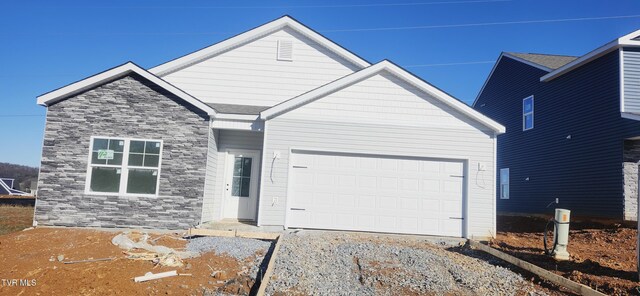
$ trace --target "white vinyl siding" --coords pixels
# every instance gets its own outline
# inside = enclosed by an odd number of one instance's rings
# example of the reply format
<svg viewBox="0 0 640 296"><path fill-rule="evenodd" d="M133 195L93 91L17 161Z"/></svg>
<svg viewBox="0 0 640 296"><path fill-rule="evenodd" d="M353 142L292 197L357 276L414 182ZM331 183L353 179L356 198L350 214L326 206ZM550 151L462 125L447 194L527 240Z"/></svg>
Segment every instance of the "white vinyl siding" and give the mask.
<svg viewBox="0 0 640 296"><path fill-rule="evenodd" d="M504 169L500 169L500 198L503 199L509 199L510 181L509 182L510 177L509 168L502 168Z"/></svg>
<svg viewBox="0 0 640 296"><path fill-rule="evenodd" d="M214 211L215 195L217 175L218 151L217 143L219 136L219 131L210 128L209 134L207 158L206 170L205 185L202 209L202 215L201 222L207 222L215 219Z"/></svg>
<svg viewBox="0 0 640 296"><path fill-rule="evenodd" d="M621 51L622 57L622 66L623 70L622 79L623 84L621 88L623 91L622 106L623 112L640 113L640 52L624 50L626 51Z"/></svg>
<svg viewBox="0 0 640 296"><path fill-rule="evenodd" d="M225 177L226 153L227 148L228 149L253 150L262 151L263 143L263 132L257 132L233 130L217 130L217 148L216 177L213 195L213 200L211 208L213 220L218 220L222 218L222 204L224 200Z"/></svg>
<svg viewBox="0 0 640 296"><path fill-rule="evenodd" d="M167 75L162 78L204 102L264 106L271 106L354 72L359 68L327 49L289 28L285 28L268 35L188 67ZM285 62L277 60L278 40L291 40L294 52L294 61Z"/></svg>
<svg viewBox="0 0 640 296"><path fill-rule="evenodd" d="M434 158L468 159L468 176L466 192L468 199L467 237L489 237L495 228L495 191L494 150L495 139L494 134L481 125L452 110L433 98L392 77L376 74L371 81L365 80L275 118L266 122L265 130L267 134L262 183L259 221L260 225L284 225L287 198L290 149L297 149ZM270 159L276 150L282 156L274 161Z"/></svg>

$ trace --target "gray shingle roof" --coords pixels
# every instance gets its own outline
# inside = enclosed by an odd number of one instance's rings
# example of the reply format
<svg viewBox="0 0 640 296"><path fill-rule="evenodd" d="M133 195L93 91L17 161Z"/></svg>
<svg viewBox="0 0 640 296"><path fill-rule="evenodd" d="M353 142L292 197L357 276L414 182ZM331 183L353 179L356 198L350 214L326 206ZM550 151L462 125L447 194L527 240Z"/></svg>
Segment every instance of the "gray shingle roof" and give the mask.
<svg viewBox="0 0 640 296"><path fill-rule="evenodd" d="M268 106L261 106L241 105L229 104L209 103L205 103L209 106L216 110L216 112L230 114L254 115L259 115L263 111L272 107Z"/></svg>
<svg viewBox="0 0 640 296"><path fill-rule="evenodd" d="M516 53L510 52L506 54L508 54L525 60L538 65L554 70L559 68L565 65L578 58L574 56L556 55L543 54L521 53Z"/></svg>

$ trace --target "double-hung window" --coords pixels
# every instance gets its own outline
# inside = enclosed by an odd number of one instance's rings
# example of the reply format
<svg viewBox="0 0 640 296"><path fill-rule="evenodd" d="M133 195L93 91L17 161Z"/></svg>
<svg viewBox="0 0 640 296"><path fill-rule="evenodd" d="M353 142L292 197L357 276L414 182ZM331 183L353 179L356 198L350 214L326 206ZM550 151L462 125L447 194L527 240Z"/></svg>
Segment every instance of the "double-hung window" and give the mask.
<svg viewBox="0 0 640 296"><path fill-rule="evenodd" d="M500 198L503 199L509 199L509 168L502 168L504 169L500 169Z"/></svg>
<svg viewBox="0 0 640 296"><path fill-rule="evenodd" d="M157 195L162 148L162 141L156 140L150 140L101 137L91 137L91 152L86 189L87 193L125 194L148 195Z"/></svg>
<svg viewBox="0 0 640 296"><path fill-rule="evenodd" d="M525 131L533 128L534 126L534 97L530 96L524 99L523 100L523 131Z"/></svg>

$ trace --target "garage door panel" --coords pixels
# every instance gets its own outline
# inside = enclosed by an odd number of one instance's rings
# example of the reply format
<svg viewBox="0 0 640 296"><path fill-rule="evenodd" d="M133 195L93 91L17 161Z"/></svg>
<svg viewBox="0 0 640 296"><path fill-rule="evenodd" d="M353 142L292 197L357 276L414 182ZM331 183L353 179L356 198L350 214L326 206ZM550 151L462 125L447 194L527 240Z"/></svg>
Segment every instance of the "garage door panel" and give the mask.
<svg viewBox="0 0 640 296"><path fill-rule="evenodd" d="M356 199L357 199L356 195L339 194L337 198L337 205L343 207L347 207L351 208L356 207Z"/></svg>
<svg viewBox="0 0 640 296"><path fill-rule="evenodd" d="M394 159L378 159L378 164L377 168L380 170L389 171L397 171L398 169L398 160Z"/></svg>
<svg viewBox="0 0 640 296"><path fill-rule="evenodd" d="M369 195L370 196L364 195L359 195L357 198L357 205L359 208L366 209L375 209L377 205L376 204L376 200L375 196Z"/></svg>
<svg viewBox="0 0 640 296"><path fill-rule="evenodd" d="M314 153L309 152L299 153L293 152L292 159L293 170L291 179L290 206L304 209L304 211L289 210L288 226L293 227L424 234L458 236L462 236L462 220L448 219L462 217L463 207L463 166L462 162L445 161L441 160L374 156L369 155Z"/></svg>
<svg viewBox="0 0 640 296"><path fill-rule="evenodd" d="M403 209L417 209L419 206L419 200L416 196L416 198L400 198L400 208Z"/></svg>

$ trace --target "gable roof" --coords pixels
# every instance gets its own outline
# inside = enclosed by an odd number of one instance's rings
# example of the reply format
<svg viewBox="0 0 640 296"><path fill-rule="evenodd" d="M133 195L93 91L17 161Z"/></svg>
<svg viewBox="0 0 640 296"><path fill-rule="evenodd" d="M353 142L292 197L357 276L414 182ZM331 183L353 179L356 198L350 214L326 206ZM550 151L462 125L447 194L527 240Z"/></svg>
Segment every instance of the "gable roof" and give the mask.
<svg viewBox="0 0 640 296"><path fill-rule="evenodd" d="M637 39L640 37L640 29L616 39L604 45L599 47L592 51L564 65L545 75L540 78L540 81L549 81L575 69L583 65L608 53L623 47L640 47L640 40Z"/></svg>
<svg viewBox="0 0 640 296"><path fill-rule="evenodd" d="M37 98L37 103L44 106L49 106L57 102L65 99L71 96L96 87L105 83L128 75L134 73L139 75L175 95L214 118L217 112L211 107L162 79L147 71L132 62L128 62L121 65L65 86L44 94Z"/></svg>
<svg viewBox="0 0 640 296"><path fill-rule="evenodd" d="M349 75L343 77L325 85L274 106L260 113L260 117L264 120L267 120L300 107L317 99L335 91L353 84L379 73L385 71L399 78L422 91L429 94L455 110L489 128L497 133L505 133L505 127L489 118L462 102L398 66L387 60L384 60L378 63Z"/></svg>
<svg viewBox="0 0 640 296"><path fill-rule="evenodd" d="M289 16L286 15L275 20L220 42L149 69L150 72L161 77L202 61L234 48L265 36L286 27L290 28L337 54L337 55L362 68L369 66L370 63L311 29Z"/></svg>
<svg viewBox="0 0 640 296"><path fill-rule="evenodd" d="M549 71L557 69L578 58L579 57L574 56L558 55L545 54L525 53L520 53L508 52L504 54L512 58L516 57L522 60L544 67Z"/></svg>
<svg viewBox="0 0 640 296"><path fill-rule="evenodd" d="M578 57L559 55L538 54L526 53L502 52L494 64L489 74L486 78L471 107L475 106L475 105L493 74L495 70L502 60L503 56L542 70L547 72L551 72L577 59Z"/></svg>

